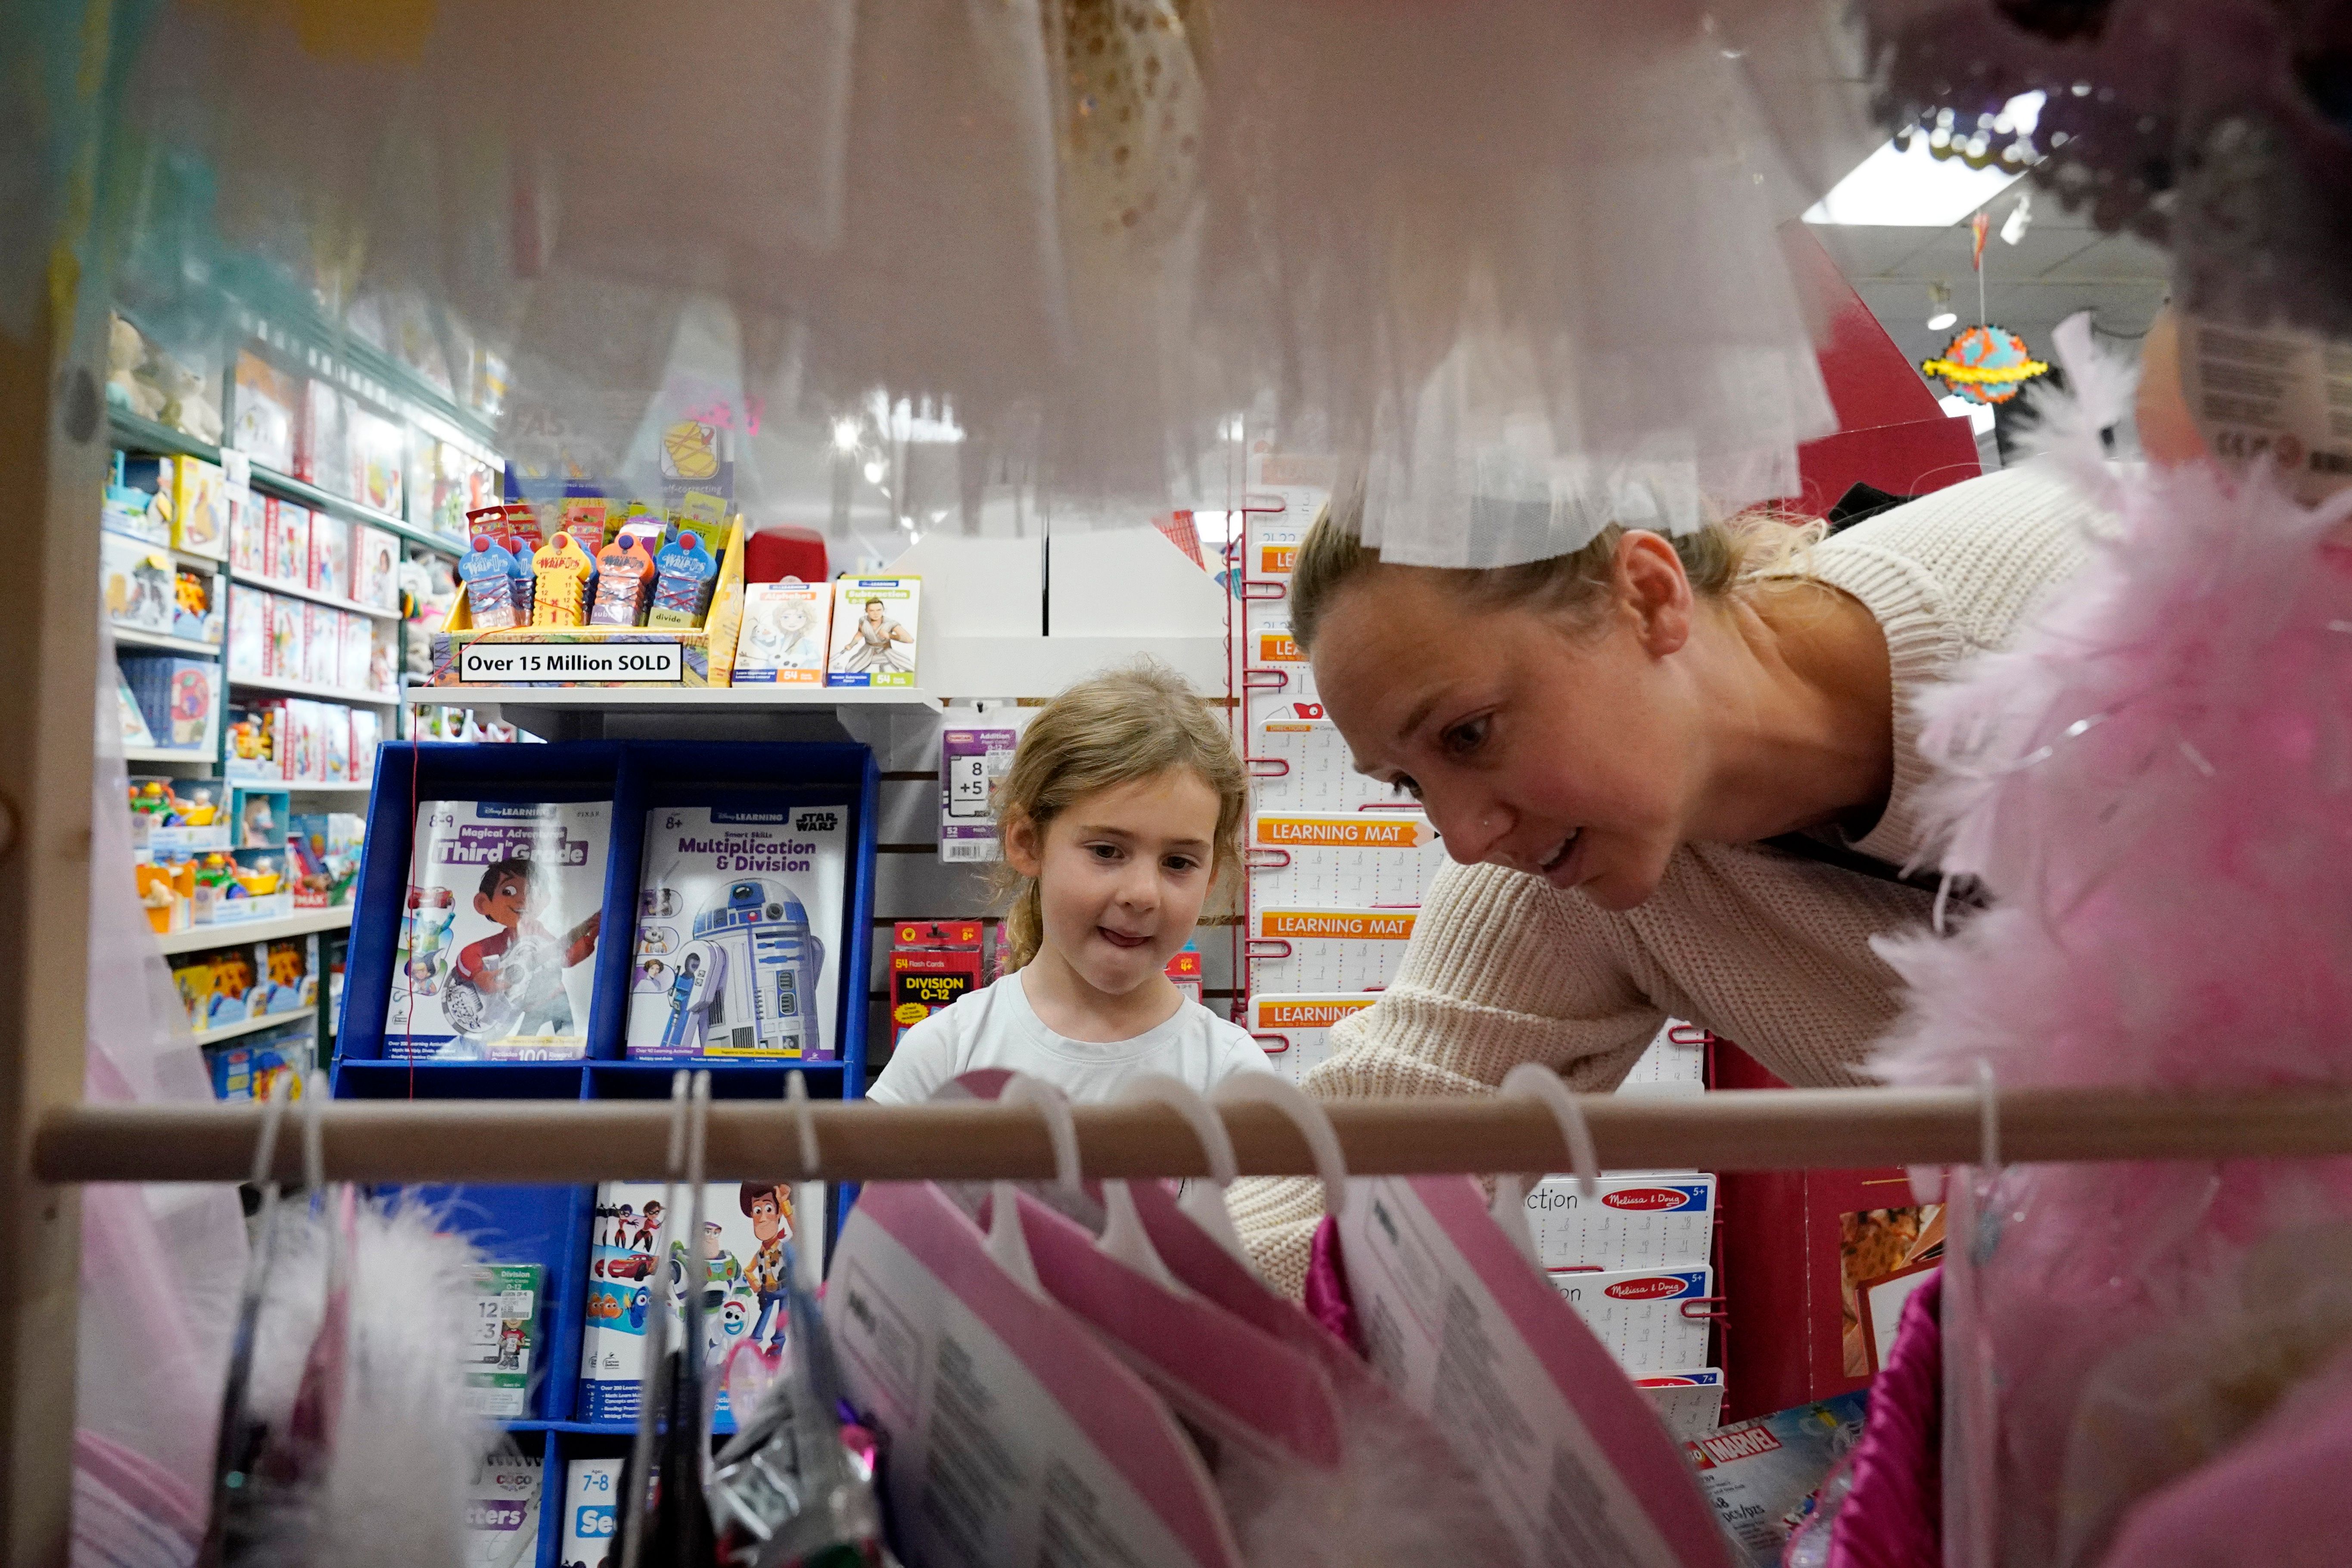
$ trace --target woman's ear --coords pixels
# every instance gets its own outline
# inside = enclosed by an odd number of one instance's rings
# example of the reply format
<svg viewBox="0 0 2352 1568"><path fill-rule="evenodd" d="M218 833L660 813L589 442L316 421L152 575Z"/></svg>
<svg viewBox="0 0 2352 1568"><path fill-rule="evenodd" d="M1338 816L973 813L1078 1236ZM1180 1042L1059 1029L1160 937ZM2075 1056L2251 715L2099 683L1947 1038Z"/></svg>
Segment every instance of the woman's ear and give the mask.
<svg viewBox="0 0 2352 1568"><path fill-rule="evenodd" d="M1667 538L1644 530L1627 530L1618 541L1613 568L1620 605L1632 618L1639 642L1650 656L1662 658L1679 650L1690 638L1695 596L1677 551Z"/></svg>
<svg viewBox="0 0 2352 1568"><path fill-rule="evenodd" d="M1034 879L1042 869L1042 834L1034 820L1026 813L1015 811L1007 814L1003 826L1002 837L1005 860L1018 875Z"/></svg>

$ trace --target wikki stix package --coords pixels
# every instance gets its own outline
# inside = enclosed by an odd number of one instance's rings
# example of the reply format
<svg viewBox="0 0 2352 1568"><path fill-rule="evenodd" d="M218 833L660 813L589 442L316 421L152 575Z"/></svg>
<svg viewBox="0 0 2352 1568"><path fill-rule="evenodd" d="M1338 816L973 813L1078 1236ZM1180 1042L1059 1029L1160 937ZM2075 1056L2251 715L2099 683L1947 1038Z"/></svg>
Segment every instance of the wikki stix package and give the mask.
<svg viewBox="0 0 2352 1568"><path fill-rule="evenodd" d="M849 844L847 806L829 805L762 809L661 805L648 811L625 1035L629 1057L659 1059L712 1057L765 1059L829 1059L838 1054L837 992Z"/></svg>
<svg viewBox="0 0 2352 1568"><path fill-rule="evenodd" d="M1519 1254L1489 1215L1477 1183L1464 1176L1358 1179L1339 1221L1346 1274L1376 1371L1415 1408L1431 1417L1474 1473L1528 1563L1608 1563L1624 1568L1729 1568L1729 1549L1685 1460L1604 1347Z"/></svg>
<svg viewBox="0 0 2352 1568"><path fill-rule="evenodd" d="M598 938L612 811L609 802L529 803L436 800L420 805L385 1024L384 1055L393 1058L567 1059L584 1056L594 947Z"/></svg>

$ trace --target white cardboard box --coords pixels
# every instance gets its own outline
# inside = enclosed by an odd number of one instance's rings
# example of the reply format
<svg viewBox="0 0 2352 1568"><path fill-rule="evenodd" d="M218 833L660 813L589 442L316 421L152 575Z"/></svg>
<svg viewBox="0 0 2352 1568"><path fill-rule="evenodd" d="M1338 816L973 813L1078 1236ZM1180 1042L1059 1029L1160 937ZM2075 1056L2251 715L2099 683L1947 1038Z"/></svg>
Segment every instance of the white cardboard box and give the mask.
<svg viewBox="0 0 2352 1568"><path fill-rule="evenodd" d="M1372 910L1283 906L1253 910L1246 954L1251 964L1251 988L1273 993L1361 992L1385 986L1398 971L1418 912L1412 910Z"/></svg>
<svg viewBox="0 0 2352 1568"><path fill-rule="evenodd" d="M1631 1269L1699 1267L1710 1258L1717 1184L1712 1173L1604 1173L1594 1199L1585 1199L1574 1176L1548 1175L1526 1194L1526 1210L1541 1264L1549 1269L1577 1268Z"/></svg>
<svg viewBox="0 0 2352 1568"><path fill-rule="evenodd" d="M1708 1318L1701 1315L1712 1303L1712 1268L1700 1266L1673 1269L1551 1270L1550 1281L1629 1373L1643 1373L1703 1364L1706 1359Z"/></svg>

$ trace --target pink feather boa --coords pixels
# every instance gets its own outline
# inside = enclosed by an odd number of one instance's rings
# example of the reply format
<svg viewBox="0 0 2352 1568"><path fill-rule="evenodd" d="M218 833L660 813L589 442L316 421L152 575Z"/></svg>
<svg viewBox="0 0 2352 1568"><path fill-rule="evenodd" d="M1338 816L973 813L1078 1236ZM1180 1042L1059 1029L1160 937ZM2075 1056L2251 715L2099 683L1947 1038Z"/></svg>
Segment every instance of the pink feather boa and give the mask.
<svg viewBox="0 0 2352 1568"><path fill-rule="evenodd" d="M1874 1067L1895 1084L1969 1085L1984 1061L2002 1086L2110 1084L2121 1089L2352 1084L2352 491L2315 510L2206 466L2119 478L2098 463L2081 415L2060 415L2054 457L2105 493L2119 521L2083 572L2012 648L1985 656L1927 701L1923 746L1945 771L1935 808L1949 830L1943 868L1980 879L1995 902L1950 938L1891 941L1882 951L1910 984L1911 1007ZM2247 1249L2284 1224L2352 1216L2352 1166L2343 1162L2037 1166L2008 1173L1982 1274L1984 1311L2003 1403L1999 1462L2003 1561L2041 1565L2095 1562L2128 1498L2085 1494L2082 1397L2109 1353L2199 1317L2227 1330Z"/></svg>

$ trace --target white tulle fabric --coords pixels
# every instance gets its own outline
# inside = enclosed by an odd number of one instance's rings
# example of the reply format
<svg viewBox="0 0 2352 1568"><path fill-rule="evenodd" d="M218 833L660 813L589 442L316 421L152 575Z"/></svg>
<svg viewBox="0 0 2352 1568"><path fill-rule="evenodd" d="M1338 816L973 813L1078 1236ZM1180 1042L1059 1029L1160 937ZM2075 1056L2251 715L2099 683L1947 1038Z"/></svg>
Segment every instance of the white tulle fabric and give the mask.
<svg viewBox="0 0 2352 1568"><path fill-rule="evenodd" d="M508 355L512 386L499 435L510 455L592 472L614 470L656 397L684 304L714 297L733 310L747 394L818 418L881 386L950 402L982 450L1033 450L1052 490L1162 502L1237 410L1271 420L1287 447L1345 453L1365 465L1369 537L1399 559L1453 565L1511 563L1572 548L1610 520L1688 530L1706 510L1795 493L1795 444L1832 428L1806 320L1774 234L1866 141L1852 50L1821 0L1749 0L1710 17L1696 4L1293 0L694 0L654 8L512 0L440 7L231 7L170 0L151 26L124 110L135 125L205 161L224 244L274 252L335 300L374 290L446 305Z"/></svg>

